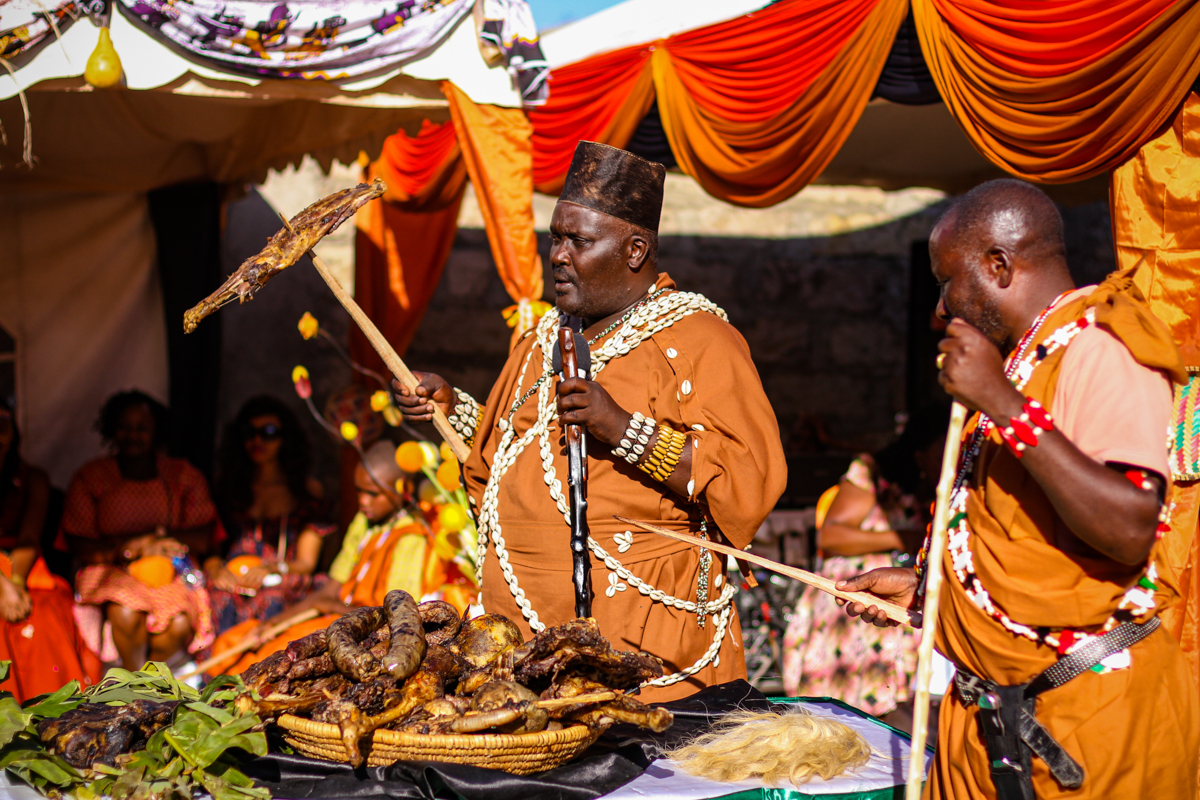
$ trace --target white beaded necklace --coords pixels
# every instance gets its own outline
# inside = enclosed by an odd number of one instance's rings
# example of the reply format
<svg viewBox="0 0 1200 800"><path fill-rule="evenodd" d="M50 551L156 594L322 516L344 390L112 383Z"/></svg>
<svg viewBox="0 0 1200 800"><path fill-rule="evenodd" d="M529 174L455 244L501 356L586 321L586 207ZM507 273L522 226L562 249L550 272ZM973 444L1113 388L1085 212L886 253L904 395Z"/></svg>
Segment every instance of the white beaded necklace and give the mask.
<svg viewBox="0 0 1200 800"><path fill-rule="evenodd" d="M501 572L518 607L534 632L540 632L545 628L520 585L510 563L499 519L498 500L500 481L519 456L534 440L538 438L545 483L564 520L570 524L570 509L554 466L550 431L558 416L555 399L548 380L538 387L538 414L535 423L518 438L514 425L503 419L497 424L502 434L482 497L478 517L478 574L482 575L489 540L495 549ZM698 293L669 292L654 297L644 303L597 349L591 352L592 380L598 375L609 361L627 354L657 333L691 314L704 311L728 321L724 311ZM735 588L726 581L718 598L706 604L705 611L715 616L713 642L699 660L684 670L650 681L646 685L665 686L681 681L705 668L709 664L719 664L719 650L730 621ZM700 609L697 603L669 595L637 577L589 536L589 549L610 570L608 594L624 590L622 580L653 600L689 613L697 613ZM542 351L542 373L552 370L553 345L559 324L559 314L551 312L543 317L536 330L537 347ZM520 371L513 395L514 402L518 399L534 352L532 347Z"/></svg>

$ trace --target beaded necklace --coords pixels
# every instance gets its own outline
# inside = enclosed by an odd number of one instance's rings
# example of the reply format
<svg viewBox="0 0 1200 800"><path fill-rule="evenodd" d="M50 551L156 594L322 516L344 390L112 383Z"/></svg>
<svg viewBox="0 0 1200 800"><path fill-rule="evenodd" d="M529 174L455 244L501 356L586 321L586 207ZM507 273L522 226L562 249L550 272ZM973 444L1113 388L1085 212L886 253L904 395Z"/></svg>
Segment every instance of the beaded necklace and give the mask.
<svg viewBox="0 0 1200 800"><path fill-rule="evenodd" d="M588 340L589 348L593 346L606 335L625 323L646 303L655 300L668 290L666 287L655 290L651 286L651 293L637 301L621 317L599 333ZM548 379L553 376L553 369L544 372L523 396L514 402L507 415L507 424L511 427L514 415L541 386Z"/></svg>
<svg viewBox="0 0 1200 800"><path fill-rule="evenodd" d="M1056 631L1043 627L1034 628L1013 620L991 598L975 570L970 544L971 531L967 517L967 505L970 494L968 482L983 443L994 424L987 415L981 414L960 460L948 509L947 551L952 563L951 570L971 601L991 618L1013 634L1050 647L1061 655L1067 654L1085 642L1127 621L1133 620L1154 609L1157 574L1153 562L1149 562L1142 576L1126 593L1111 616L1097 633L1065 629ZM1095 320L1094 308L1087 308L1081 317L1056 329L1037 347L1028 349L1037 331L1049 313L1065 295L1061 295L1037 319L1023 337L1006 365L1005 374L1022 393L1037 367L1051 354L1065 347ZM919 598L924 594L924 571L929 537L918 556ZM1124 663L1119 655L1106 664L1093 667L1094 671L1105 672L1115 664Z"/></svg>

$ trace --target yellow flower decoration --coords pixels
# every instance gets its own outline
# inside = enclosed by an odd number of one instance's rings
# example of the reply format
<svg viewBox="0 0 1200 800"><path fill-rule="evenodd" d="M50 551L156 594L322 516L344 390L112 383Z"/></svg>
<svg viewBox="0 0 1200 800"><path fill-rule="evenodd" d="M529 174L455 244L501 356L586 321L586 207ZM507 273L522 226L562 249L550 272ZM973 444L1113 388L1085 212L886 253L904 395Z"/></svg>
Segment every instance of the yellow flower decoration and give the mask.
<svg viewBox="0 0 1200 800"><path fill-rule="evenodd" d="M533 300L529 304L533 319L532 321L536 324L553 306L541 300ZM506 308L502 311L502 315L505 320L508 327L515 328L520 321L520 304L515 304Z"/></svg>
<svg viewBox="0 0 1200 800"><path fill-rule="evenodd" d="M377 412L382 412L391 405L386 391L380 390L373 393L370 399L371 409Z"/></svg>
<svg viewBox="0 0 1200 800"><path fill-rule="evenodd" d="M436 472L437 481L445 491L451 492L459 488L460 484L460 467L456 460L451 459L443 462L438 468Z"/></svg>
<svg viewBox="0 0 1200 800"><path fill-rule="evenodd" d="M298 328L303 338L306 340L313 338L319 332L319 324L316 318L306 311L299 321Z"/></svg>
<svg viewBox="0 0 1200 800"><path fill-rule="evenodd" d="M386 423L392 427L398 427L402 421L400 413L394 406L389 405L383 409L382 414Z"/></svg>
<svg viewBox="0 0 1200 800"><path fill-rule="evenodd" d="M426 452L417 441L406 441L397 448L395 457L397 465L407 473L418 473L426 463L427 457Z"/></svg>
<svg viewBox="0 0 1200 800"><path fill-rule="evenodd" d="M312 390L307 369L303 366L297 366L293 369L292 378L295 390L300 398L307 400L312 394Z"/></svg>
<svg viewBox="0 0 1200 800"><path fill-rule="evenodd" d="M455 504L446 504L439 509L438 520L444 530L450 532L456 533L464 528L470 522L470 518L466 511L461 505Z"/></svg>
<svg viewBox="0 0 1200 800"><path fill-rule="evenodd" d="M343 438L347 441L353 441L357 439L359 435L359 428L353 423L345 420L340 427L340 432Z"/></svg>
<svg viewBox="0 0 1200 800"><path fill-rule="evenodd" d="M439 453L443 461L457 461L456 457L447 442L442 442L439 447Z"/></svg>
<svg viewBox="0 0 1200 800"><path fill-rule="evenodd" d="M440 463L439 449L429 441L422 441L417 444L419 444L425 454L425 464L431 467L435 467Z"/></svg>

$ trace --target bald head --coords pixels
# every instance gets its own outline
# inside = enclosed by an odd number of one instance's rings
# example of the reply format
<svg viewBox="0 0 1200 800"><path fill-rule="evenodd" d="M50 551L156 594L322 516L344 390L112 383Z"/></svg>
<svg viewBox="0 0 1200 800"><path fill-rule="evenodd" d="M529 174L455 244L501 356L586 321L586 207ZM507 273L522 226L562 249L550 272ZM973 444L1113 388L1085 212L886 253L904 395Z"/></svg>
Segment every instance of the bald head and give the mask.
<svg viewBox="0 0 1200 800"><path fill-rule="evenodd" d="M1031 267L1066 269L1066 259L1063 220L1057 206L1042 190L1031 184L1013 179L998 179L981 184L957 199L939 220L936 227L948 237L947 241L970 252L985 253L989 248L1000 246Z"/></svg>
<svg viewBox="0 0 1200 800"><path fill-rule="evenodd" d="M396 463L395 455L397 447L389 441L378 441L366 452L364 461L370 475L383 484L383 488L393 491L397 481L406 475Z"/></svg>
<svg viewBox="0 0 1200 800"><path fill-rule="evenodd" d="M1062 217L1051 199L1037 187L1021 181L1005 179L986 182L957 199L936 224L929 243L933 272L943 290L938 313L944 318L958 317L976 327L1005 353L1025 330L1028 322L1062 292L1074 287L1067 268Z"/></svg>

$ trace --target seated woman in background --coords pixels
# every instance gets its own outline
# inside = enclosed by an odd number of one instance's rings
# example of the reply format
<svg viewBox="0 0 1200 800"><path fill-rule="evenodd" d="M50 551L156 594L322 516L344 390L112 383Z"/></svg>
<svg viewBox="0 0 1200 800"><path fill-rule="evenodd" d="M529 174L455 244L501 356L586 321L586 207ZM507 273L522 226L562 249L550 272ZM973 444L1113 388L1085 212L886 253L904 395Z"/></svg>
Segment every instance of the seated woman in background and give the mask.
<svg viewBox="0 0 1200 800"><path fill-rule="evenodd" d="M314 576L324 537L333 527L322 524L322 486L308 475L311 461L308 441L294 414L279 399L261 395L246 402L223 434L216 483L216 500L230 545L224 559L212 555L205 564L217 634L249 619L264 620L305 598L315 587Z"/></svg>
<svg viewBox="0 0 1200 800"><path fill-rule="evenodd" d="M0 683L0 690L10 691L19 702L56 690L73 679L86 688L101 678L101 660L85 645L72 616L73 594L65 579L51 574L40 554L40 540L46 519L51 485L45 472L22 461L19 454L20 437L11 407L0 401L0 661L12 661L8 679Z"/></svg>
<svg viewBox="0 0 1200 800"><path fill-rule="evenodd" d="M254 663L283 648L291 641L324 628L353 607L382 605L385 595L392 589L402 589L420 599L423 564L415 561L404 552L416 537L424 544L425 528L409 509L405 495L410 488L408 475L400 469L395 460L396 445L384 441L374 444L366 454L368 469L359 463L354 473L359 510L348 530L341 549L330 570L329 580L306 598L267 620L249 620L224 633L213 646L214 657L240 644L250 636L258 648L216 666L209 673L239 674ZM269 641L262 641L266 630L307 612L311 618L292 626ZM406 491L398 491L396 483L401 483Z"/></svg>
<svg viewBox="0 0 1200 800"><path fill-rule="evenodd" d="M207 590L187 580L188 574L176 574L172 561L185 566L188 553L195 562L203 561L213 547L215 512L204 477L186 461L167 457L160 449L167 430L167 408L149 396L137 390L115 394L104 404L95 427L114 454L88 463L76 473L69 486L61 528L75 556L86 565L76 576L76 591L81 604L103 608L121 664L129 670L139 669L145 660L168 661L186 648L192 653L212 643L213 633Z"/></svg>
<svg viewBox="0 0 1200 800"><path fill-rule="evenodd" d="M837 486L834 498L818 528L817 548L825 557L819 573L836 581L877 568L909 563L924 539L945 430L946 414L931 410L915 414L898 439L873 458L865 453L854 460ZM784 641L784 686L790 696L829 696L843 700L904 730L911 724L909 711L910 686L916 667L917 637L911 629L856 626L830 595L810 589L805 592L791 620Z"/></svg>

